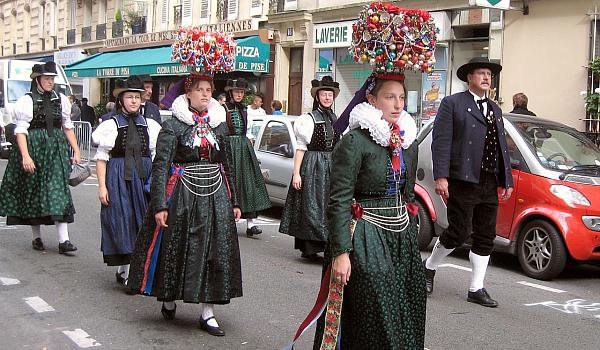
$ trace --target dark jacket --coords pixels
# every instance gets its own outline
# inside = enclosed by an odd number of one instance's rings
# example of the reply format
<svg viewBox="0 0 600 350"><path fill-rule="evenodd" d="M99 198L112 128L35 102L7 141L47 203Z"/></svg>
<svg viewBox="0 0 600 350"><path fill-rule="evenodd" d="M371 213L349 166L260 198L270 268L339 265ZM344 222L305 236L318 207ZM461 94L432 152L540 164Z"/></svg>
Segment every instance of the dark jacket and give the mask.
<svg viewBox="0 0 600 350"><path fill-rule="evenodd" d="M519 107L515 107L510 113L517 114L528 115L532 116L536 116L536 114L530 111L526 108Z"/></svg>
<svg viewBox="0 0 600 350"><path fill-rule="evenodd" d="M94 108L88 105L82 105L80 109L81 109L81 121L85 121L90 123L93 128L97 123Z"/></svg>
<svg viewBox="0 0 600 350"><path fill-rule="evenodd" d="M431 145L433 164L434 179L443 178L450 178L475 183L479 182L487 125L482 114L469 91L465 91L445 97L441 103L434 123L432 145ZM498 158L498 181L501 188L513 187L513 181L508 150L502 116L502 110L491 100L488 104L492 111L497 128L500 147Z"/></svg>

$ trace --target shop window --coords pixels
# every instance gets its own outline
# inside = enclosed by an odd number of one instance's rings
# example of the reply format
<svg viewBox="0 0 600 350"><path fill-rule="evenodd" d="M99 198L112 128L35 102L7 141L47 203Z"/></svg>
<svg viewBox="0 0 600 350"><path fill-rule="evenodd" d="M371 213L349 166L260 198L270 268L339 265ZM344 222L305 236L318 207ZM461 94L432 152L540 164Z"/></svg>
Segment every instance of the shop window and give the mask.
<svg viewBox="0 0 600 350"><path fill-rule="evenodd" d="M320 49L319 52L317 71L319 73L331 73L333 70L333 63L334 59L333 57L334 53L334 49Z"/></svg>

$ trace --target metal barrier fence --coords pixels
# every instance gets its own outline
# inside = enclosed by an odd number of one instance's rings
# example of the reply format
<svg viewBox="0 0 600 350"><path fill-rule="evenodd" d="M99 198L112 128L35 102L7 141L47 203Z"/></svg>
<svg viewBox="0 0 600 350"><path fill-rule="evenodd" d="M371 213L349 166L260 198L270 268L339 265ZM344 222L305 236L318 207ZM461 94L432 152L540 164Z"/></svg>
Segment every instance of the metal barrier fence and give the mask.
<svg viewBox="0 0 600 350"><path fill-rule="evenodd" d="M85 165L91 163L91 139L92 127L90 123L85 121L73 121L74 127L74 132L80 149L81 159L81 164Z"/></svg>

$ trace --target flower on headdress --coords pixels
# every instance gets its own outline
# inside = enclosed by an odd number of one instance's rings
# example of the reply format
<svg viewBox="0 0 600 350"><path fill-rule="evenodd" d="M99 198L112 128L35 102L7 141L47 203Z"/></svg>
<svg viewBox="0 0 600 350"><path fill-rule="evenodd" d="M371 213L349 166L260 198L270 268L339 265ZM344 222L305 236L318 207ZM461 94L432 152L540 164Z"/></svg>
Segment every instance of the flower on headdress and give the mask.
<svg viewBox="0 0 600 350"><path fill-rule="evenodd" d="M362 63L369 63L374 66L376 73L401 73L406 69L431 73L435 62L434 53L438 30L435 25L430 13L424 10L400 8L390 3L375 2L364 7L359 15L359 19L353 24L353 36L350 51L355 61Z"/></svg>
<svg viewBox="0 0 600 350"><path fill-rule="evenodd" d="M195 27L193 28L179 28L176 39L172 46L172 61L179 61L185 65L192 65L195 72L214 73L225 73L233 71L235 68L236 44L231 34L207 31L200 28Z"/></svg>

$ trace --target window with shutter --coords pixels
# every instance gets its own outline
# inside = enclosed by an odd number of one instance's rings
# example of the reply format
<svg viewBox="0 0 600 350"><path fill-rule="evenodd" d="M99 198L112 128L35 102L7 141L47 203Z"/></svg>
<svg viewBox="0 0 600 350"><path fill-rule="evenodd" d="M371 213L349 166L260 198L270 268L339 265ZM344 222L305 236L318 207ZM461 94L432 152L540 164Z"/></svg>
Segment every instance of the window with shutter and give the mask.
<svg viewBox="0 0 600 350"><path fill-rule="evenodd" d="M187 26L192 25L192 0L183 0L182 3L182 24L183 26Z"/></svg>
<svg viewBox="0 0 600 350"><path fill-rule="evenodd" d="M210 0L201 0L200 3L200 24L206 24L210 23Z"/></svg>
<svg viewBox="0 0 600 350"><path fill-rule="evenodd" d="M77 6L76 2L72 1L70 5L70 29L76 29L77 25Z"/></svg>
<svg viewBox="0 0 600 350"><path fill-rule="evenodd" d="M238 16L238 0L229 0L228 3L227 21L236 20Z"/></svg>
<svg viewBox="0 0 600 350"><path fill-rule="evenodd" d="M57 14L57 7L55 3L51 1L48 3L49 9L49 26L48 31L50 36L56 36L57 24L57 19L58 21Z"/></svg>
<svg viewBox="0 0 600 350"><path fill-rule="evenodd" d="M169 16L169 0L163 0L162 4L161 15L161 22L163 25L168 24Z"/></svg>
<svg viewBox="0 0 600 350"><path fill-rule="evenodd" d="M297 2L297 0L285 0L284 7L284 11L293 11L298 9Z"/></svg>
<svg viewBox="0 0 600 350"><path fill-rule="evenodd" d="M250 16L262 16L262 0L251 0Z"/></svg>

